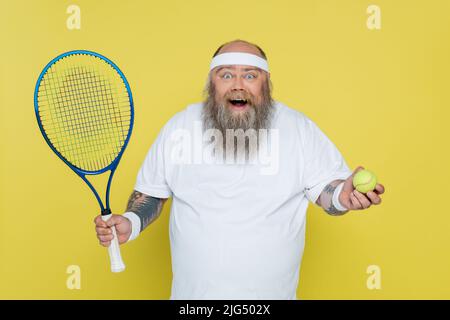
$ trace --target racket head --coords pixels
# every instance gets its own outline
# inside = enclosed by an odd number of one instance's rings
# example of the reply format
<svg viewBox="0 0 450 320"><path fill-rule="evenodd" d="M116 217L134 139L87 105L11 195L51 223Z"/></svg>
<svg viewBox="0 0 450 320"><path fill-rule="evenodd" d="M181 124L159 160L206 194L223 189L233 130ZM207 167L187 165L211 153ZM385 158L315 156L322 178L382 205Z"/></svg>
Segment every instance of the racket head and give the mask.
<svg viewBox="0 0 450 320"><path fill-rule="evenodd" d="M72 169L80 175L92 175L115 169L130 139L134 121L134 106L131 90L128 82L122 71L109 59L98 53L85 50L75 50L61 54L50 61L41 72L36 83L34 95L34 104L37 121L41 132L50 148Z"/></svg>

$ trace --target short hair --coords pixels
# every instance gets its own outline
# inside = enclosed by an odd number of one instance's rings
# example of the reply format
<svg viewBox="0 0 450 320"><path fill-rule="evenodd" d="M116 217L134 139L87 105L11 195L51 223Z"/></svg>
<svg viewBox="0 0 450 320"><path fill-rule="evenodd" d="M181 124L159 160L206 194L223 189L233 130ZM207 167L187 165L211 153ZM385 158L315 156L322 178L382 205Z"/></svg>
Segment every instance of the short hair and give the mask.
<svg viewBox="0 0 450 320"><path fill-rule="evenodd" d="M213 58L217 56L222 48L226 45L235 42L243 42L253 46L257 48L261 55L266 61L267 59L267 57L265 53L259 46L255 44L244 40L238 39L228 42L225 43L220 46L219 47L215 52L213 55Z"/></svg>

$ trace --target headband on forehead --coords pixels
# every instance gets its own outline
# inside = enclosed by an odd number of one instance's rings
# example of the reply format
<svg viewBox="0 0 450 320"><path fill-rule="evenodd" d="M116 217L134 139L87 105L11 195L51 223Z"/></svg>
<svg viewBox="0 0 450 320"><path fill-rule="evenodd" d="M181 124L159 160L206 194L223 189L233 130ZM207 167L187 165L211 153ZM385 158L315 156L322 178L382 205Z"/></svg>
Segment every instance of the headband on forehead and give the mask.
<svg viewBox="0 0 450 320"><path fill-rule="evenodd" d="M210 65L210 71L218 66L227 65L245 65L257 67L267 72L269 72L268 64L266 60L256 55L247 53L235 52L226 53L220 54L214 57Z"/></svg>

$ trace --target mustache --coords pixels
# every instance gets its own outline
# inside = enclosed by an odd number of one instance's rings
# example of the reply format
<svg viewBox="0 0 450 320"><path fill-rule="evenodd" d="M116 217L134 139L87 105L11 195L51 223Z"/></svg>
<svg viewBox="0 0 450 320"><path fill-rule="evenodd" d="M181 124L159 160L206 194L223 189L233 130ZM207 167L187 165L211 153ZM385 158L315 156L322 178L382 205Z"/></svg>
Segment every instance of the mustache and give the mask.
<svg viewBox="0 0 450 320"><path fill-rule="evenodd" d="M253 105L255 100L255 96L250 93L246 91L235 91L233 92L228 92L223 96L223 100L225 101L236 100L246 100L249 104Z"/></svg>

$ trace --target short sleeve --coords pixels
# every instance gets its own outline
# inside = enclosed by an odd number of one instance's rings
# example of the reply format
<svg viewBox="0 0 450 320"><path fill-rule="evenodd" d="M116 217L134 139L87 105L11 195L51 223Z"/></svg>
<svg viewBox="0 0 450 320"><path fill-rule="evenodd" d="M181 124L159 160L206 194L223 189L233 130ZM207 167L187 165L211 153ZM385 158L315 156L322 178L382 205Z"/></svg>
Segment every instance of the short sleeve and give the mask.
<svg viewBox="0 0 450 320"><path fill-rule="evenodd" d="M157 138L152 145L146 156L142 165L138 173L135 186L135 190L150 196L160 198L169 198L172 194L172 193L167 183L166 174L167 170L165 165L164 148L166 136L166 125L160 132Z"/></svg>
<svg viewBox="0 0 450 320"><path fill-rule="evenodd" d="M305 195L309 201L315 204L321 193L324 189L326 185L335 180L340 179L346 180L352 173L338 149L313 121L305 116L300 120L300 133L303 137L303 155L304 159L303 182Z"/></svg>

